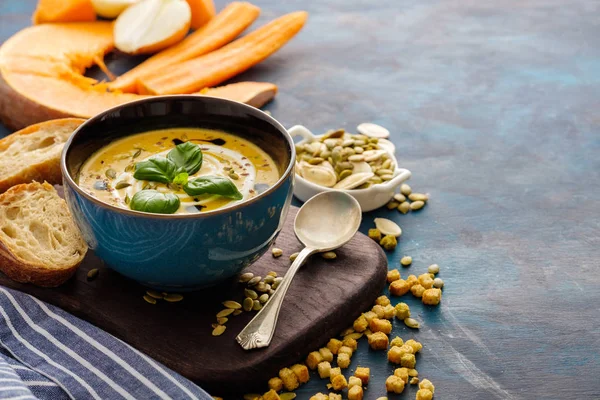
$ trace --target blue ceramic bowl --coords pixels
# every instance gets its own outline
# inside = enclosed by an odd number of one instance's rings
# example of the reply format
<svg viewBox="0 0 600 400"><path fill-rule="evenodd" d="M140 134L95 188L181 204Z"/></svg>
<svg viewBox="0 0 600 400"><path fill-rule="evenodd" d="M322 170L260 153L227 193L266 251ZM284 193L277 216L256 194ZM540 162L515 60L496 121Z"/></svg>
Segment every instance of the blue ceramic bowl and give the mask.
<svg viewBox="0 0 600 400"><path fill-rule="evenodd" d="M284 127L262 111L237 102L203 96L179 95L154 97L125 104L106 111L88 120L75 131L63 150L61 164L66 199L74 218L90 248L109 266L124 275L150 287L168 291L188 291L212 285L231 277L258 259L275 239L283 225L292 198L295 154L293 142ZM80 168L92 153L116 139L142 132L176 127L180 128L191 127L223 130L237 135L253 142L270 154L279 168L281 178L271 187L252 199L227 208L195 214L161 215L122 209L102 202L80 188L77 183Z"/></svg>

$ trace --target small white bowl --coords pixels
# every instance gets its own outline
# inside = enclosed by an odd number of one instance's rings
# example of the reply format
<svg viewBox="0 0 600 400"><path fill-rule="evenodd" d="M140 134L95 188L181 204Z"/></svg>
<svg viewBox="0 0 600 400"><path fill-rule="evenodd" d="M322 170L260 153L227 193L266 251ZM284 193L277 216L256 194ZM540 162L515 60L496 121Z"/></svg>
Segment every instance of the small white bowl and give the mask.
<svg viewBox="0 0 600 400"><path fill-rule="evenodd" d="M395 148L393 144L386 140L381 143L382 147L387 150L390 155L394 165L394 177L390 180L381 184L377 184L365 189L359 189L343 190L330 188L318 185L308 181L299 175L295 174L294 194L300 201L306 201L318 193L329 191L340 191L348 193L356 199L359 203L363 212L371 211L381 207L388 203L395 193L396 188L411 177L411 172L406 169L398 168L398 164L394 154ZM305 144L314 141L322 136L313 135L305 126L297 125L287 130L292 137L300 136L304 139L297 144Z"/></svg>

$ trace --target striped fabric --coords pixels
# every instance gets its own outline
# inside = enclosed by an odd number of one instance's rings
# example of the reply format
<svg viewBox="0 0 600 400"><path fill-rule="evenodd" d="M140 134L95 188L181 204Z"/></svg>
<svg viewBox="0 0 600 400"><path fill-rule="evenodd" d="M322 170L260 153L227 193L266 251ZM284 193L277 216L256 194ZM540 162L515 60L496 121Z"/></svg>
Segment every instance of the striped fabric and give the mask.
<svg viewBox="0 0 600 400"><path fill-rule="evenodd" d="M207 393L186 379L105 332L55 307L42 302L31 296L0 286L0 399L20 400L39 399L59 400L68 399L91 399L102 400L125 399L212 399Z"/></svg>

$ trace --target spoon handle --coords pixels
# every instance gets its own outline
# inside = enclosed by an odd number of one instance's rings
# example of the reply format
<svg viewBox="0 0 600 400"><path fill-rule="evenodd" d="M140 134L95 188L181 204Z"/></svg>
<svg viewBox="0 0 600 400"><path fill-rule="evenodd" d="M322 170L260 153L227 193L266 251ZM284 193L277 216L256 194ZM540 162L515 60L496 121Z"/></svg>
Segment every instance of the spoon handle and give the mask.
<svg viewBox="0 0 600 400"><path fill-rule="evenodd" d="M292 264L275 292L256 315L236 337L237 342L246 350L258 348L267 347L270 343L274 334L280 309L287 291L293 278L300 267L309 256L317 252L317 250L306 247L299 254Z"/></svg>

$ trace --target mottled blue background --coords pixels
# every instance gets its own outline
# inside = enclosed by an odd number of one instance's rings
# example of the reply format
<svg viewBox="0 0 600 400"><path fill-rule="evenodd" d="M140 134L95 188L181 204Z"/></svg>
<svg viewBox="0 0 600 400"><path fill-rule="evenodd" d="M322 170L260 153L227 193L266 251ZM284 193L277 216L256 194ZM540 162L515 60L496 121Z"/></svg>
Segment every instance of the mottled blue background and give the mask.
<svg viewBox="0 0 600 400"><path fill-rule="evenodd" d="M363 232L370 227L376 215L395 219L404 230L398 250L389 256L390 267L397 267L401 255L412 255L414 263L403 275L424 273L428 264L439 263L446 286L441 307L426 309L410 295L405 299L424 326L417 334L398 324L393 332L406 339L413 337L426 345L416 364L421 376L434 381L437 399L600 399L600 387L600 129L600 2L594 0L420 1L335 0L312 2L293 0L255 0L263 8L261 22L295 9L307 9L311 15L307 26L293 42L264 63L238 78L273 81L281 88L276 101L267 107L286 127L300 123L318 132L337 127L352 129L362 121L374 121L391 129L401 165L414 173L410 183L416 190L430 193L432 200L422 211L405 215L385 210L364 215ZM363 342L350 367L368 365L373 376L366 398L371 399L384 395L383 381L393 370L382 352L370 352ZM0 39L4 39L28 24L34 0L0 2ZM325 389L326 382L315 377L298 391L300 400ZM108 64L118 72L130 62L113 62ZM414 387L396 398L414 399Z"/></svg>

